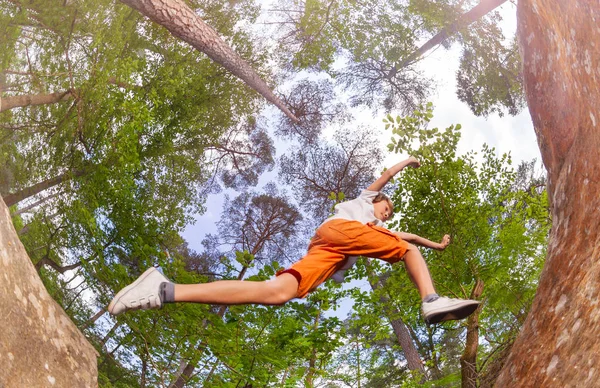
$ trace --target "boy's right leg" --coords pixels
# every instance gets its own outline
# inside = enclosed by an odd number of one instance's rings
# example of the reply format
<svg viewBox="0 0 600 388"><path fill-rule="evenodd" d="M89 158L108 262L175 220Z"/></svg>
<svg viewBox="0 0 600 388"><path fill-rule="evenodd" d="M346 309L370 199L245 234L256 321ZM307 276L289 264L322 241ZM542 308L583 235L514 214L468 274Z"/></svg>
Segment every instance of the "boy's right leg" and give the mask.
<svg viewBox="0 0 600 388"><path fill-rule="evenodd" d="M297 296L298 282L294 276L289 274L283 274L270 281L255 282L251 281L218 281L210 283L187 285L172 284L164 275L155 268L148 268L136 281L119 291L108 306L108 311L115 316L127 310L161 308L163 302L190 302L212 304L222 304L226 305L254 303L272 305L284 303ZM164 300L164 286L172 286L174 291L174 300Z"/></svg>
<svg viewBox="0 0 600 388"><path fill-rule="evenodd" d="M272 280L259 282L255 281L247 281L227 280L198 284L176 284L174 288L174 302L188 302L225 305L252 304L275 305L282 304L296 297L298 286L298 282L294 276L288 273L284 273Z"/></svg>

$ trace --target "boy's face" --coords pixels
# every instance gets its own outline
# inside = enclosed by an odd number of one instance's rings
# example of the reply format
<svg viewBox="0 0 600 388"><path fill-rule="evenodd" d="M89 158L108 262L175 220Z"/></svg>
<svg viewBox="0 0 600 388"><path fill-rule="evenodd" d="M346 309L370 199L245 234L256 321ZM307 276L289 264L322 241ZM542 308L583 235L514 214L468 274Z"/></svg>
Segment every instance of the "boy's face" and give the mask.
<svg viewBox="0 0 600 388"><path fill-rule="evenodd" d="M386 221L390 218L392 214L392 210L388 202L389 201L383 200L382 201L374 203L373 202L374 209L374 213L375 217L385 222Z"/></svg>

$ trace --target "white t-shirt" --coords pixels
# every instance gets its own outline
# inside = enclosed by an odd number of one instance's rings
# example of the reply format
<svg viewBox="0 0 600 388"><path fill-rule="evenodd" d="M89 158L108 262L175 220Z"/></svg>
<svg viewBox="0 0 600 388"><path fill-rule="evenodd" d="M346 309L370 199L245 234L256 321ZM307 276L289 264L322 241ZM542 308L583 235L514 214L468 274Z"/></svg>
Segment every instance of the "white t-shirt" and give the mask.
<svg viewBox="0 0 600 388"><path fill-rule="evenodd" d="M363 190L357 198L336 205L334 209L335 213L324 222L334 219L342 219L358 221L364 224L371 223L379 226L383 226L384 222L374 216L374 212L373 199L380 193L376 191ZM332 279L339 283L343 282L346 270L350 268L356 263L358 256L349 256L344 266L332 275Z"/></svg>
<svg viewBox="0 0 600 388"><path fill-rule="evenodd" d="M337 204L334 208L334 215L328 218L325 222L335 219L355 220L365 224L372 223L379 226L383 226L383 221L375 217L374 211L373 200L379 193L378 191L363 190L358 197L352 200Z"/></svg>

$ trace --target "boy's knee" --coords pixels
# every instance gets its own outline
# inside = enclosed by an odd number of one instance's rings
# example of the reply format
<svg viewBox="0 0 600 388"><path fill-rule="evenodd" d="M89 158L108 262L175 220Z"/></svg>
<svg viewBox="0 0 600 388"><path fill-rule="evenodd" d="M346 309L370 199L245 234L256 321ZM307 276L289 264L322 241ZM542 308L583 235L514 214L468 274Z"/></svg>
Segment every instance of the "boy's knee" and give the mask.
<svg viewBox="0 0 600 388"><path fill-rule="evenodd" d="M408 242L406 251L408 252L413 251L411 252L418 251L418 247L413 244L409 243Z"/></svg>
<svg viewBox="0 0 600 388"><path fill-rule="evenodd" d="M280 305L284 304L292 299L296 297L297 291L297 287L291 287L286 284L272 284L269 294L269 304L276 305Z"/></svg>
<svg viewBox="0 0 600 388"><path fill-rule="evenodd" d="M417 246L413 245L415 244L408 243L406 247L406 250L402 258L404 260L406 257L408 255L420 252Z"/></svg>
<svg viewBox="0 0 600 388"><path fill-rule="evenodd" d="M282 305L294 298L286 294L278 294L274 296L271 302L272 305Z"/></svg>
<svg viewBox="0 0 600 388"><path fill-rule="evenodd" d="M279 290L275 292L274 292L271 297L271 303L269 304L276 305L282 305L289 301L295 297L295 295L290 292L286 290Z"/></svg>

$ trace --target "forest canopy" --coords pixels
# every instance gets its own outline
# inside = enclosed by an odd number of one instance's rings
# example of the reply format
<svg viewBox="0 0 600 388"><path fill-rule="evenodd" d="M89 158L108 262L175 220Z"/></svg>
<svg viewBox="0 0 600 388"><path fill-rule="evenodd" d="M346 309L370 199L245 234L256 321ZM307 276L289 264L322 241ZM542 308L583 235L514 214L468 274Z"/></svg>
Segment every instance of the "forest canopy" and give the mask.
<svg viewBox="0 0 600 388"><path fill-rule="evenodd" d="M427 54L415 55L423 45L445 30L445 38L434 47L459 53L454 95L477 117L515 116L526 107L515 37L504 35L500 10L515 12L512 4L497 0L477 19L471 15L479 1L282 0L190 1L186 4L253 68L300 121L273 110L260 94L215 61L124 3L106 0L86 2L0 0L0 194L10 209L17 232L46 287L98 351L99 387L177 386L232 387L295 386L333 387L488 386L493 382L531 306L546 252L550 221L544 173L534 159L513 161L510 153L485 143L461 153L462 124L449 122L435 128L433 99L441 85L420 65ZM115 293L151 266L158 266L177 283L198 283L222 279L265 280L303 255L311 235L337 202L354 197L382 173L386 163L408 155L417 156L423 166L400 173L388 191L397 213L387 227L439 239L448 232L453 242L445 252L422 250L439 290L449 296L482 300L483 308L466 321L425 325L419 311L420 300L401 264L390 265L362 257L341 285L328 281L306 299L272 307L250 305L233 307L181 304L111 318L104 310ZM206 212L220 215L213 231L186 242L183 232ZM215 193L224 199L222 209L208 208Z"/></svg>

